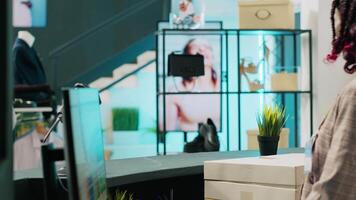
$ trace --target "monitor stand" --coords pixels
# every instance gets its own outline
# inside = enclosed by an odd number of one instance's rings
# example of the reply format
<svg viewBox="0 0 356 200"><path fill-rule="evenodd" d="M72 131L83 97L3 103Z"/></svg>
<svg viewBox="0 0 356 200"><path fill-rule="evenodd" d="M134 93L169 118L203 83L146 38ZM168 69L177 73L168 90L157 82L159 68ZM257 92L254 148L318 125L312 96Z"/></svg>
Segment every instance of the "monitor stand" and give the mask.
<svg viewBox="0 0 356 200"><path fill-rule="evenodd" d="M59 178L66 178L68 174L68 170L66 166L63 166L57 169L57 174Z"/></svg>
<svg viewBox="0 0 356 200"><path fill-rule="evenodd" d="M59 177L59 173L57 177L57 173L55 165L55 162L64 160L64 152L63 148L59 149L55 149L53 144L46 144L41 146L42 160L43 173L45 190L45 199L50 200L57 200L62 195L60 194L61 188L59 184L60 184L58 179Z"/></svg>

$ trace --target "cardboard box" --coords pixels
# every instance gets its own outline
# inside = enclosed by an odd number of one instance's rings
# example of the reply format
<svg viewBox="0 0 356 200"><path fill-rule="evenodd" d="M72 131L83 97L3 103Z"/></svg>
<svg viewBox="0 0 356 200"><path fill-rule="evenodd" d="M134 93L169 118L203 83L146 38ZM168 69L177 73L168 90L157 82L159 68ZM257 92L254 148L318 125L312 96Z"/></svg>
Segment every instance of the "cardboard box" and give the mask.
<svg viewBox="0 0 356 200"><path fill-rule="evenodd" d="M292 2L288 0L252 0L254 1L248 0L240 0L239 3L239 10L240 28L243 29L295 29L295 18L294 7Z"/></svg>
<svg viewBox="0 0 356 200"><path fill-rule="evenodd" d="M258 150L259 148L259 146L257 138L259 131L257 130L247 130L248 142L248 150ZM287 128L283 128L280 135L280 139L278 144L278 148L289 148L289 134L290 130Z"/></svg>
<svg viewBox="0 0 356 200"><path fill-rule="evenodd" d="M296 73L286 73L282 72L284 73L276 73L271 75L271 87L272 91L297 91L298 89L298 74Z"/></svg>
<svg viewBox="0 0 356 200"><path fill-rule="evenodd" d="M284 186L293 186L302 185L304 178L304 154L286 154L282 155L269 156L233 159L229 160L207 161L204 164L204 180L215 180L245 183L253 183L270 184Z"/></svg>
<svg viewBox="0 0 356 200"><path fill-rule="evenodd" d="M262 157L256 157L236 159L212 161L208 161L204 163L205 195L205 199L213 199L256 200L268 199L279 200L299 200L299 195L304 179L304 154L287 154L283 155L279 155Z"/></svg>
<svg viewBox="0 0 356 200"><path fill-rule="evenodd" d="M281 155L235 159L212 161L206 161L204 164L204 176L205 180L215 180L248 183L252 183L271 184L285 186L293 186L302 185L304 178L304 154L284 154L286 155Z"/></svg>
<svg viewBox="0 0 356 200"><path fill-rule="evenodd" d="M297 188L280 187L268 186L270 185L248 184L238 183L219 181L205 181L205 200L216 200L300 200L301 186Z"/></svg>

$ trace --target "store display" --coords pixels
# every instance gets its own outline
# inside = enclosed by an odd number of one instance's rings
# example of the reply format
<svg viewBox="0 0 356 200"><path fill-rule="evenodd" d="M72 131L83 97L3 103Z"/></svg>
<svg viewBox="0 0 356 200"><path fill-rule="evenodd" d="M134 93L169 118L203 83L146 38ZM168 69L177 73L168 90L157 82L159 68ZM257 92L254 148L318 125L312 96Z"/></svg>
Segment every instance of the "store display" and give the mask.
<svg viewBox="0 0 356 200"><path fill-rule="evenodd" d="M245 76L248 81L250 91L253 92L260 90L263 90L264 88L264 84L261 84L258 80L252 81L249 80L247 76Z"/></svg>
<svg viewBox="0 0 356 200"><path fill-rule="evenodd" d="M160 131L165 128L164 132L171 131L175 131L194 132L198 131L198 124L205 121L210 117L214 122L219 131L221 128L221 97L220 93L221 89L221 40L219 35L196 35L190 36L172 35L167 37L165 43L170 48L165 48L164 56L168 62L163 66L166 68L166 75L163 80L166 84L164 93L171 93L166 96L165 106L162 101L160 102L162 107L161 111L161 117L159 117ZM212 94L201 95L198 93L208 92ZM172 54L172 52L183 52L180 54ZM165 117L162 115L165 111Z"/></svg>
<svg viewBox="0 0 356 200"><path fill-rule="evenodd" d="M243 73L247 73L254 74L258 73L258 70L256 65L252 62L250 62L247 66L246 68L245 65L246 60L245 59L241 59L240 68L240 72Z"/></svg>
<svg viewBox="0 0 356 200"><path fill-rule="evenodd" d="M284 154L286 155L281 155L262 157L255 157L238 159L211 161L204 162L205 196L206 199L242 200L263 200L267 199L280 200L299 200L301 189L304 179L304 154Z"/></svg>
<svg viewBox="0 0 356 200"><path fill-rule="evenodd" d="M259 72L258 71L257 66L252 63L253 62L249 63L247 67L245 67L245 59L242 59L240 65L240 73L245 77L247 81L249 86L249 90L252 91L257 91L263 89L264 89L264 85L259 82L261 81L257 80L251 81L247 74L247 73L251 74L255 74Z"/></svg>
<svg viewBox="0 0 356 200"><path fill-rule="evenodd" d="M218 136L216 127L214 123L211 119L208 119L206 123L199 124L198 132L198 136L191 142L185 144L184 147L184 152L188 153L205 152L219 151L220 148L220 144Z"/></svg>
<svg viewBox="0 0 356 200"><path fill-rule="evenodd" d="M259 133L257 137L259 145L259 148L261 156L271 155L275 155L277 153L278 145L282 128L285 126L288 116L286 116L286 112L285 108L278 105L274 105L270 106L266 105L263 110L258 113L256 118L258 127Z"/></svg>
<svg viewBox="0 0 356 200"><path fill-rule="evenodd" d="M257 79L253 81L252 82L247 74L251 74L251 75L260 73L259 72L259 69L260 65L266 65L267 68L269 65L270 56L271 52L269 47L265 44L263 44L261 48L260 46L260 51L263 51L264 53L264 57L257 62L259 63L255 64L250 58L242 58L240 64L239 63L240 69L240 74L244 76L246 79L248 83L249 89L252 93L253 92L265 89L265 85L260 82L261 81ZM248 63L247 65L246 67L246 63Z"/></svg>
<svg viewBox="0 0 356 200"><path fill-rule="evenodd" d="M254 1L248 0L239 1L239 9L240 17L239 15L240 23L240 28L243 29L294 29L295 25L294 9L293 4L290 0L252 0Z"/></svg>
<svg viewBox="0 0 356 200"><path fill-rule="evenodd" d="M170 16L170 20L171 28L175 28L180 29L180 28L187 29L193 29L202 28L204 25L205 8L205 4L203 0L172 0L171 5L172 3L172 10Z"/></svg>
<svg viewBox="0 0 356 200"><path fill-rule="evenodd" d="M257 137L259 133L257 129L249 130L247 130L247 135L248 139L247 144L247 149L250 150L258 150L259 148ZM284 128L281 130L280 139L278 144L278 148L289 148L289 136L290 132L289 128Z"/></svg>
<svg viewBox="0 0 356 200"><path fill-rule="evenodd" d="M298 89L298 74L296 73L292 73L283 72L279 73L276 73L271 75L271 87L272 91L297 91Z"/></svg>
<svg viewBox="0 0 356 200"><path fill-rule="evenodd" d="M173 30L169 29L161 30L158 35L159 40L157 53L159 60L157 79L159 90L157 94L157 117L159 124L157 133L162 140L157 139L157 152L167 152L165 135L175 130L183 133L195 132L198 123L214 115L227 115L226 121L231 122L232 117L237 117L237 129L229 123L221 127L222 118L212 118L217 125L220 137L231 138L233 134L237 134L237 150L247 150L247 140L246 130L256 129L256 124L250 120L255 118L255 113L264 105L275 102L286 107L290 116L285 127L289 129L288 138L284 144L293 147L301 146L301 132L309 132L313 130L311 121L313 120L311 113L313 105L311 101L312 93L310 89L312 86L311 63L299 67L300 36L304 36L310 40L312 35L310 30L256 30L230 29L226 30L221 29L197 30ZM172 52L186 50L185 46L190 46L190 50L205 52L204 61L209 61L209 65L205 65L205 75L187 80L167 76L167 57ZM271 90L271 74L284 72L282 71L298 73L298 77L302 75L304 88L299 88L295 91L281 91ZM238 117L229 112L235 104L227 96L236 95L239 100L237 103ZM232 142L228 139L223 141L222 148L228 151ZM195 120L196 124L188 127L187 120ZM218 80L220 89L211 86L215 85L213 80ZM203 89L199 82L203 80L208 83ZM306 102L309 110L300 110ZM228 42L234 39L240 42L234 43ZM164 144L163 149L159 147L160 142ZM307 101L299 101L302 96ZM229 43L228 48L223 44ZM213 76L208 75L211 71ZM223 41L220 44L217 40ZM308 55L306 59L311 59ZM187 137L183 137L185 142ZM226 49L227 53L222 52ZM192 43L195 45L187 45Z"/></svg>

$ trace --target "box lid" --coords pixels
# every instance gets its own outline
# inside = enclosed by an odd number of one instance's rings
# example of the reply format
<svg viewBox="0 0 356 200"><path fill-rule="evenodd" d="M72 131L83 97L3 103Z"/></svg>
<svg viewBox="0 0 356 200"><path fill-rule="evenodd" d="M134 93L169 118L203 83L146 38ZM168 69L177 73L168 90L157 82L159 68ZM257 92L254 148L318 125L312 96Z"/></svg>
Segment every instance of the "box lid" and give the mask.
<svg viewBox="0 0 356 200"><path fill-rule="evenodd" d="M249 183L268 184L286 186L295 186L302 185L304 180L304 154L283 154L285 155L280 155L261 157L256 157L236 159L212 161L206 161L204 164L204 180L210 180L227 181L234 182Z"/></svg>
<svg viewBox="0 0 356 200"><path fill-rule="evenodd" d="M240 6L255 6L272 5L284 5L289 4L292 2L289 0L240 0L239 3Z"/></svg>
<svg viewBox="0 0 356 200"><path fill-rule="evenodd" d="M204 183L205 189L204 187L205 198L217 199L222 200L300 200L301 189L303 187L301 186L295 188L289 187L276 187L267 185L257 184L247 184L230 182L218 181L205 181Z"/></svg>

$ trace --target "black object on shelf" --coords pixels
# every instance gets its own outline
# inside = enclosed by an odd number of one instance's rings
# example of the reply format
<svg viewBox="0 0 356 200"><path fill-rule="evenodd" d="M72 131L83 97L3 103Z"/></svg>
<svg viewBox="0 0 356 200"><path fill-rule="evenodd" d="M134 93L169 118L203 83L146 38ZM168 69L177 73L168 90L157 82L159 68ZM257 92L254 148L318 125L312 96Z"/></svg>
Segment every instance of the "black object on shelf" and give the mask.
<svg viewBox="0 0 356 200"><path fill-rule="evenodd" d="M220 143L217 131L217 129L213 121L209 118L206 123L199 123L199 127L198 136L191 142L189 142L184 145L184 152L187 153L208 152L210 152L219 151L220 147ZM186 138L185 138L185 142L186 142ZM186 137L186 133L185 136Z"/></svg>
<svg viewBox="0 0 356 200"><path fill-rule="evenodd" d="M168 75L170 76L185 77L183 78L189 77L193 77L202 76L205 74L204 71L204 58L202 55L198 54L194 55L176 54L173 51L168 57Z"/></svg>

